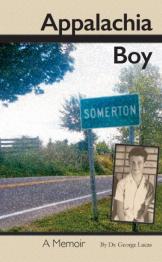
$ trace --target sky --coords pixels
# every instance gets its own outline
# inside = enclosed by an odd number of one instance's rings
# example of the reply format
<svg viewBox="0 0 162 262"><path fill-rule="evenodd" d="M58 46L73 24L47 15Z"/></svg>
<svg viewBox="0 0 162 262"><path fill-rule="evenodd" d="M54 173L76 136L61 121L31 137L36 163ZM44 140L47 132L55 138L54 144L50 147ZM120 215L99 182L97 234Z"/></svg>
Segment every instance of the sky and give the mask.
<svg viewBox="0 0 162 262"><path fill-rule="evenodd" d="M162 74L162 44L146 44L99 43L82 43L78 44L75 44L76 48L71 54L74 58L74 71L66 74L64 78L61 82L50 85L44 87L46 93L42 95L29 94L20 97L17 102L9 104L8 108L0 104L0 138L17 138L24 136L34 137L39 136L45 145L50 138L54 141L68 139L69 143L74 143L78 141L82 138L82 134L75 132L71 132L61 127L60 117L61 115L60 111L66 98L67 100L72 95L84 94L87 98L96 97L117 95L113 90L114 86L119 80L119 75L122 68L131 64L128 62L124 64L114 64L114 46L122 46L126 48L126 54L133 52L153 52L150 61L153 65L158 65ZM103 128L94 130L98 136L99 141L105 140L108 144L117 133L117 129L113 128Z"/></svg>

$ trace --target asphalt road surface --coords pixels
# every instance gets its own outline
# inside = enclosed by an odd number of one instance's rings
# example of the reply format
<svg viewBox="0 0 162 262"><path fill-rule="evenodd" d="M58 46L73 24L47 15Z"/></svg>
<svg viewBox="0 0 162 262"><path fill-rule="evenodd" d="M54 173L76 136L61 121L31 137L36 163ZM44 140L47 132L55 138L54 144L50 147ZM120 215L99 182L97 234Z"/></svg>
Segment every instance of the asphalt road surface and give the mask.
<svg viewBox="0 0 162 262"><path fill-rule="evenodd" d="M46 216L50 214L57 213L61 211L81 204L87 202L91 201L91 197L90 182L89 177L41 177L37 178L20 178L0 179L0 228L3 229L24 224L24 223L29 222L42 217ZM111 194L112 177L101 176L96 178L96 187L97 197L100 198Z"/></svg>
<svg viewBox="0 0 162 262"><path fill-rule="evenodd" d="M89 177L40 177L36 178L20 178L0 179L0 228L2 229L9 228L15 226L21 225L34 220L51 214L59 212L72 207L77 206L83 203L91 201L91 197L90 182ZM96 179L96 190L98 199L107 196L111 194L112 182L112 176L97 176ZM161 176L157 179L162 183L162 178Z"/></svg>

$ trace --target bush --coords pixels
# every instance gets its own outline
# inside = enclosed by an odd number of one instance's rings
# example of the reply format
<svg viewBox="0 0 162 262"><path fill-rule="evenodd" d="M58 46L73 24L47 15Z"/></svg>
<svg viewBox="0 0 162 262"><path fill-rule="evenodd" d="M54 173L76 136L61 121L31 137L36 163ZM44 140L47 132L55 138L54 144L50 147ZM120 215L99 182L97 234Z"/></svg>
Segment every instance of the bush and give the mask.
<svg viewBox="0 0 162 262"><path fill-rule="evenodd" d="M40 151L35 152L30 151L26 152L7 155L4 157L3 162L0 166L0 176L3 177L14 177L19 176L17 177L23 176L21 177L28 176L39 176L44 175L48 176L53 175L64 175L63 171L60 166L59 167L57 163L50 161L45 161L44 154Z"/></svg>
<svg viewBox="0 0 162 262"><path fill-rule="evenodd" d="M79 150L77 145L68 145L66 141L58 141L56 142L51 144L47 146L48 147L44 149L44 153L46 156L46 160L52 159L53 161L57 161L58 164L59 162L61 166L64 167L65 172L76 172L87 171L89 167L88 157L88 153L85 151Z"/></svg>
<svg viewBox="0 0 162 262"><path fill-rule="evenodd" d="M83 150L79 150L76 145L68 145L67 141L58 141L54 143L49 143L47 147L41 149L36 151L29 150L15 153L11 153L0 155L0 177L14 177L37 176L51 176L74 175L80 175L89 173L89 167L88 152ZM112 174L112 161L105 155L95 155L95 170L97 175L103 175Z"/></svg>
<svg viewBox="0 0 162 262"><path fill-rule="evenodd" d="M96 157L98 162L101 166L103 170L103 173L106 175L112 175L113 163L111 158L110 160L110 157L106 155L97 155Z"/></svg>
<svg viewBox="0 0 162 262"><path fill-rule="evenodd" d="M94 163L95 167L95 171L97 175L105 175L105 170L103 166L101 164L96 158L95 161L95 165Z"/></svg>

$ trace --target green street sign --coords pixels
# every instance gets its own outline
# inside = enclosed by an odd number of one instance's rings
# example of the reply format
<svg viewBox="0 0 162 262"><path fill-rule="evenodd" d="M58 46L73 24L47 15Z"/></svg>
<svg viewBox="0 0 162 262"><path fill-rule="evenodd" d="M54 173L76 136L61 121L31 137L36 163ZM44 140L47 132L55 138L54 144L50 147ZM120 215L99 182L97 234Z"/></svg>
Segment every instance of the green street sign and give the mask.
<svg viewBox="0 0 162 262"><path fill-rule="evenodd" d="M107 127L111 127L132 126L136 125L135 126L139 125L140 121L139 97L137 94L136 94L128 94L130 95L125 95L106 97L93 98L81 99L80 102L80 107L81 123L82 129L87 129Z"/></svg>

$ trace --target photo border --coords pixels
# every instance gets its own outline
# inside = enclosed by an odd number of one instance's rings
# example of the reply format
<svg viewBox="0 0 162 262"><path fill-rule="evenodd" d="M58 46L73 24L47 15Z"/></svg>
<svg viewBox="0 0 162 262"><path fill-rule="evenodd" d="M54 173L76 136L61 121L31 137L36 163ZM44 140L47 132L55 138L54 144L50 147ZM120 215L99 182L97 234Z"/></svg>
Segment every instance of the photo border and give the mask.
<svg viewBox="0 0 162 262"><path fill-rule="evenodd" d="M112 192L111 203L110 220L111 221L115 223L128 223L133 225L133 223L140 225L140 224L151 225L155 224L155 215L156 211L157 193L158 178L159 162L159 155L160 149L159 151L159 146L155 146L151 145L152 146L147 145L143 145L139 144L140 145L130 144L122 144L119 143L115 144L115 149L113 161L113 170L112 187ZM155 191L154 196L155 194L154 201L154 205L153 222L149 223L143 222L125 221L119 220L113 220L112 217L113 198L114 194L114 186L115 174L115 170L116 154L117 146L123 146L121 145L125 146L142 147L151 147L156 148L158 149L157 158L156 172L155 187ZM162 230L161 233L162 235Z"/></svg>

